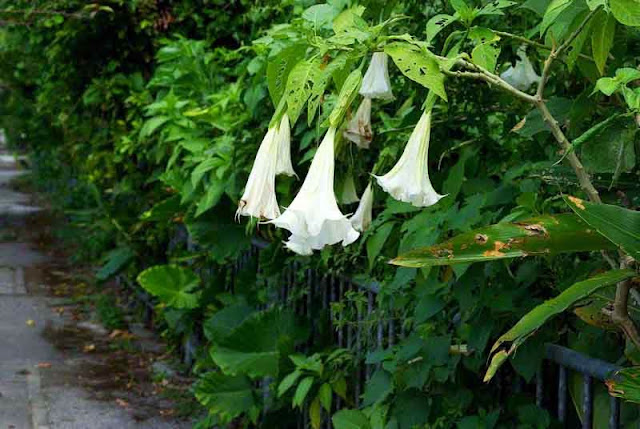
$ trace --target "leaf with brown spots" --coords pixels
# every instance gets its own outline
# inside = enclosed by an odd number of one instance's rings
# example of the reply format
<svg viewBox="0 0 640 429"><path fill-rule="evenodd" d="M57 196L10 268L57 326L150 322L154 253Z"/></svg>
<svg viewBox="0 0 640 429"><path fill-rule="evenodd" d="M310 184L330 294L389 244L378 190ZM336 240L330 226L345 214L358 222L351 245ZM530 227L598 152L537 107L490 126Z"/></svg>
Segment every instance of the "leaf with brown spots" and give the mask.
<svg viewBox="0 0 640 429"><path fill-rule="evenodd" d="M408 267L421 267L458 264L528 256L608 249L616 248L613 244L574 214L559 214L542 216L515 223L500 223L462 234L442 243L430 247L414 249L393 259L391 264Z"/></svg>

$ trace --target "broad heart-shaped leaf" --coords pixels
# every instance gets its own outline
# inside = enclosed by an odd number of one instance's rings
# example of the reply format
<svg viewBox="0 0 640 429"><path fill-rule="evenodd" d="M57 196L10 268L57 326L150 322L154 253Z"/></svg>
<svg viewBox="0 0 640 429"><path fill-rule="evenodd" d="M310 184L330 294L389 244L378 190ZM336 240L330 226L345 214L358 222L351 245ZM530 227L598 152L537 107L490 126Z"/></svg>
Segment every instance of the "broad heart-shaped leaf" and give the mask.
<svg viewBox="0 0 640 429"><path fill-rule="evenodd" d="M547 29L551 26L559 15L572 4L572 0L552 0L547 8L543 17L542 23L540 25L540 34L543 35Z"/></svg>
<svg viewBox="0 0 640 429"><path fill-rule="evenodd" d="M200 284L200 279L192 270L175 265L161 265L148 268L139 275L137 280L143 288L151 294L159 298L162 302L171 307L191 309L198 307L199 292L195 293L194 290Z"/></svg>
<svg viewBox="0 0 640 429"><path fill-rule="evenodd" d="M207 408L209 412L218 416L224 421L227 422L242 414L250 411L256 404L251 382L246 376L230 376L214 372L208 372L195 384L194 389L195 396L199 402Z"/></svg>
<svg viewBox="0 0 640 429"><path fill-rule="evenodd" d="M294 343L301 338L301 331L292 312L273 309L264 312L256 313L245 320L231 335L214 343L210 350L210 354L213 360L221 369L225 373L230 375L245 374L252 378L278 375L280 358L283 353L292 351Z"/></svg>
<svg viewBox="0 0 640 429"><path fill-rule="evenodd" d="M622 24L630 26L640 26L640 0L610 0L609 5L614 17Z"/></svg>
<svg viewBox="0 0 640 429"><path fill-rule="evenodd" d="M472 51L472 61L476 64L482 67L491 72L495 70L497 62L497 58L500 52L500 48L493 45L489 43L479 43Z"/></svg>
<svg viewBox="0 0 640 429"><path fill-rule="evenodd" d="M429 247L416 249L401 255L389 262L395 265L410 267L423 267L439 265L449 265L519 257L571 252L600 250L613 248L612 244L573 214L558 214L541 216L513 223L500 223L459 235L443 243Z"/></svg>
<svg viewBox="0 0 640 429"><path fill-rule="evenodd" d="M551 299L536 307L519 320L516 325L498 339L494 344L491 350L492 358L484 379L485 382L489 381L495 374L500 365L531 335L536 331L550 318L564 311L572 305L588 296L603 287L614 284L634 276L635 272L631 270L613 270L574 284L565 290L555 298Z"/></svg>
<svg viewBox="0 0 640 429"><path fill-rule="evenodd" d="M640 262L640 212L627 209L618 206L605 204L595 204L570 196L565 198L565 200L578 216L582 218L586 223L615 244L620 247L636 260Z"/></svg>
<svg viewBox="0 0 640 429"><path fill-rule="evenodd" d="M221 204L194 220L189 218L185 222L189 233L194 242L207 250L216 262L223 262L226 260L237 257L242 251L249 248L252 239L245 232L243 226L233 221L233 212L229 204Z"/></svg>
<svg viewBox="0 0 640 429"><path fill-rule="evenodd" d="M403 42L395 42L385 46L385 51L393 60L396 65L405 76L429 89L446 101L447 98L444 86L444 75L440 70L438 62L430 52L420 50L415 46L411 44Z"/></svg>
<svg viewBox="0 0 640 429"><path fill-rule="evenodd" d="M219 342L231 335L254 311L254 309L245 304L240 303L225 307L215 313L203 323L204 332L207 339L214 342Z"/></svg>
<svg viewBox="0 0 640 429"><path fill-rule="evenodd" d="M332 418L332 422L335 429L368 429L371 427L368 419L365 414L358 410L352 410L344 409L346 410L341 410L334 414Z"/></svg>
<svg viewBox="0 0 640 429"><path fill-rule="evenodd" d="M267 82L269 93L275 107L277 107L285 90L289 73L292 69L304 56L306 49L306 45L297 44L286 48L281 51L272 59L270 59L267 65Z"/></svg>
<svg viewBox="0 0 640 429"><path fill-rule="evenodd" d="M632 403L640 404L640 367L635 366L633 367L625 368L618 371L609 379L606 382L610 395L616 397L621 398Z"/></svg>

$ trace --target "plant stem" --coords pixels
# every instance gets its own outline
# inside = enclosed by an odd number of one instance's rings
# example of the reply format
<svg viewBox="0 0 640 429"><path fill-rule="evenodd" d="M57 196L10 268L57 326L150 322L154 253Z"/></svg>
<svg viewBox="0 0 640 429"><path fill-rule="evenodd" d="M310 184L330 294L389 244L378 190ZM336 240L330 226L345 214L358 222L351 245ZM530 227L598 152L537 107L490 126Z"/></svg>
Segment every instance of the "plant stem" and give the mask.
<svg viewBox="0 0 640 429"><path fill-rule="evenodd" d="M629 279L618 283L611 317L613 322L620 326L620 327L625 334L634 344L640 350L640 334L637 327L634 322L630 317L628 311L629 292L631 287L631 283ZM620 269L626 269L630 263L630 258L626 256L623 256L620 265Z"/></svg>
<svg viewBox="0 0 640 429"><path fill-rule="evenodd" d="M502 31L492 30L492 32L500 36L510 38L516 40L534 47L540 49L551 51L553 48L546 45L526 38L525 37ZM591 56L580 53L578 56L585 59L590 61L594 61Z"/></svg>

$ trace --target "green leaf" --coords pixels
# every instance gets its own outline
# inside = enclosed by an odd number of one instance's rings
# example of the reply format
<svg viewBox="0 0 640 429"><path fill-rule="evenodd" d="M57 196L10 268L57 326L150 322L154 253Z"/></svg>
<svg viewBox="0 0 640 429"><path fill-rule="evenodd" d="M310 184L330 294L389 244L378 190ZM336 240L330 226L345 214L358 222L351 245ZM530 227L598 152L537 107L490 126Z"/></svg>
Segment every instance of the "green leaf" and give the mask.
<svg viewBox="0 0 640 429"><path fill-rule="evenodd" d="M634 270L613 270L574 284L565 290L555 298L551 299L536 307L524 316L518 323L495 342L491 350L492 360L484 379L485 382L490 380L495 374L499 366L531 335L541 327L550 318L567 310L570 306L587 297L602 287L614 284L634 276Z"/></svg>
<svg viewBox="0 0 640 429"><path fill-rule="evenodd" d="M610 0L609 4L611 11L616 19L622 24L630 26L640 26L640 0Z"/></svg>
<svg viewBox="0 0 640 429"><path fill-rule="evenodd" d="M581 158L585 167L588 172L601 173L610 173L631 171L635 166L636 157L635 154L634 142L637 129L635 123L627 118L626 120L615 121L613 126L606 126L598 132L591 135L589 139L583 142L581 152Z"/></svg>
<svg viewBox="0 0 640 429"><path fill-rule="evenodd" d="M337 15L339 11L331 5L327 4L317 4L319 5L314 5L305 10L302 14L302 18L307 21L313 24L314 28L318 29L332 22Z"/></svg>
<svg viewBox="0 0 640 429"><path fill-rule="evenodd" d="M408 267L424 267L438 265L449 265L537 255L607 249L612 249L612 244L594 231L577 216L570 214L540 216L514 223L500 223L456 236L448 241L431 247L416 249L399 256L390 262L393 264Z"/></svg>
<svg viewBox="0 0 640 429"><path fill-rule="evenodd" d="M379 403L385 400L393 391L394 388L392 376L385 370L377 370L366 384L363 399L363 405L365 407Z"/></svg>
<svg viewBox="0 0 640 429"><path fill-rule="evenodd" d="M593 57L600 74L604 74L607 60L610 51L613 46L616 26L616 22L612 15L609 14L602 10L600 10L594 18L592 26L593 30L591 37L591 42Z"/></svg>
<svg viewBox="0 0 640 429"><path fill-rule="evenodd" d="M440 32L449 25L453 23L458 21L457 17L445 14L438 14L429 19L426 25L426 36L427 42L431 42L439 32Z"/></svg>
<svg viewBox="0 0 640 429"><path fill-rule="evenodd" d="M365 32L368 31L368 26L365 20L361 16L365 9L365 6L357 6L343 11L334 19L332 25L333 29L336 34L341 33L349 32L353 30L361 31Z"/></svg>
<svg viewBox="0 0 640 429"><path fill-rule="evenodd" d="M199 217L195 220L189 219L185 222L189 233L195 243L201 246L209 252L209 256L213 258L216 262L221 263L238 256L243 250L248 249L251 243L251 237L246 234L243 225L233 221L233 212L216 207L216 208Z"/></svg>
<svg viewBox="0 0 640 429"><path fill-rule="evenodd" d="M358 93L362 79L361 70L357 69L352 72L349 75L342 86L336 104L329 117L329 122L331 126L338 127L345 115L348 108L351 104Z"/></svg>
<svg viewBox="0 0 640 429"><path fill-rule="evenodd" d="M306 50L306 45L297 44L286 48L281 51L271 60L267 63L267 82L269 93L275 107L277 107L284 93L286 87L288 76L293 67L303 58Z"/></svg>
<svg viewBox="0 0 640 429"><path fill-rule="evenodd" d="M311 403L309 407L309 415L312 429L320 429L322 412L321 414L321 406L319 397L316 397Z"/></svg>
<svg viewBox="0 0 640 429"><path fill-rule="evenodd" d="M277 393L278 397L282 396L296 383L298 379L302 374L301 370L296 369L296 370L284 377L280 384L279 384Z"/></svg>
<svg viewBox="0 0 640 429"><path fill-rule="evenodd" d="M412 44L401 42L395 42L385 46L385 51L393 60L396 65L405 76L429 89L446 101L447 98L444 86L444 75L440 70L438 62L430 51L422 51Z"/></svg>
<svg viewBox="0 0 640 429"><path fill-rule="evenodd" d="M616 245L620 247L632 257L636 260L640 262L640 212L613 205L592 203L569 196L564 200L582 220Z"/></svg>
<svg viewBox="0 0 640 429"><path fill-rule="evenodd" d="M168 122L170 118L165 116L157 116L153 117L145 122L140 131L140 137L143 138L151 136L158 128Z"/></svg>
<svg viewBox="0 0 640 429"><path fill-rule="evenodd" d="M307 395L313 384L315 379L311 376L307 376L299 383L294 396L292 404L295 409L296 406L301 408L305 400Z"/></svg>
<svg viewBox="0 0 640 429"><path fill-rule="evenodd" d="M247 377L243 376L229 376L214 372L208 372L194 386L195 398L213 414L217 415L225 421L230 421L240 415L247 412L256 405L251 383Z"/></svg>
<svg viewBox="0 0 640 429"><path fill-rule="evenodd" d="M159 222L171 220L180 210L181 206L180 202L181 198L180 195L175 195L157 203L150 209L143 213L140 217L140 220L152 222Z"/></svg>
<svg viewBox="0 0 640 429"><path fill-rule="evenodd" d="M355 410L341 410L334 414L332 418L332 422L335 429L370 429L369 421L365 415L361 411Z"/></svg>
<svg viewBox="0 0 640 429"><path fill-rule="evenodd" d="M500 52L500 48L493 45L489 43L481 43L474 47L472 51L472 61L477 65L484 68L490 72L492 72L495 70L497 63L497 58Z"/></svg>
<svg viewBox="0 0 640 429"><path fill-rule="evenodd" d="M135 253L128 247L120 247L109 252L106 257L103 265L96 274L96 278L101 281L106 280L119 272L135 257Z"/></svg>
<svg viewBox="0 0 640 429"><path fill-rule="evenodd" d="M415 308L414 318L416 323L422 323L442 311L445 306L445 302L437 296L429 294L424 294L419 300Z"/></svg>
<svg viewBox="0 0 640 429"><path fill-rule="evenodd" d="M552 0L547 8L543 17L542 23L540 25L540 34L543 35L547 30L556 20L561 13L565 10L572 4L573 0Z"/></svg>
<svg viewBox="0 0 640 429"><path fill-rule="evenodd" d="M635 367L624 368L616 372L606 382L610 395L616 397L620 398L633 403L640 404L640 367L634 366Z"/></svg>
<svg viewBox="0 0 640 429"><path fill-rule="evenodd" d="M194 292L200 283L200 279L192 270L182 267L174 265L161 265L148 268L139 275L137 280L143 288L151 294L159 298L162 302L171 307L191 309L198 307L200 292Z"/></svg>
<svg viewBox="0 0 640 429"><path fill-rule="evenodd" d="M213 345L210 350L210 355L214 362L221 368L224 373L232 375L239 374L245 374L253 378L268 376L277 376L279 371L279 361L283 352L292 351L293 344L299 333L299 329L294 316L291 312L274 309L267 311L253 314L244 321L232 334Z"/></svg>
<svg viewBox="0 0 640 429"><path fill-rule="evenodd" d="M289 74L285 93L287 104L287 113L290 119L291 127L295 124L307 100L316 81L320 80L323 74L318 61L308 61L304 60L295 65Z"/></svg>
<svg viewBox="0 0 640 429"><path fill-rule="evenodd" d="M389 236L392 231L394 226L394 222L387 222L378 228L372 236L366 241L367 254L370 270L374 265L376 260Z"/></svg>
<svg viewBox="0 0 640 429"><path fill-rule="evenodd" d="M318 396L323 407L329 414L331 411L333 392L330 383L323 383L319 389Z"/></svg>
<svg viewBox="0 0 640 429"><path fill-rule="evenodd" d="M254 309L245 304L241 303L227 306L216 312L203 323L203 327L206 338L213 342L219 342L229 337L254 311Z"/></svg>
<svg viewBox="0 0 640 429"><path fill-rule="evenodd" d="M224 183L218 180L214 180L208 184L206 194L197 202L197 209L195 215L196 218L199 217L212 208L217 205L221 198L224 193L225 189Z"/></svg>

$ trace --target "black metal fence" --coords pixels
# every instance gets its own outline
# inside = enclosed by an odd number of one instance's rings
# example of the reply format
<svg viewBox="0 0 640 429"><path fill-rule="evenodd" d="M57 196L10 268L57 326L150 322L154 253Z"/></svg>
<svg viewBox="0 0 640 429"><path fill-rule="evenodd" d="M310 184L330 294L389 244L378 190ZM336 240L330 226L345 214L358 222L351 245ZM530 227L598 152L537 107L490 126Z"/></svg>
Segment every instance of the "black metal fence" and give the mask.
<svg viewBox="0 0 640 429"><path fill-rule="evenodd" d="M294 261L286 265L275 278L271 278L271 293L265 306L282 305L295 311L297 315L307 318L311 329L310 341L300 350L305 352L313 347L314 335L319 329L317 311L329 312L328 329L333 334L333 342L336 346L350 349L359 363L352 375L352 403L359 407L364 385L379 364L366 364L364 357L370 352L391 347L405 336L404 326L384 309L377 306L376 299L380 284L362 284L344 276L328 274L309 268L303 270L299 262ZM559 345L547 344L546 349L545 363L537 375L535 385L536 404L546 409L567 427L577 420L575 413L570 417L573 408L568 406L568 383L570 370L582 377L582 428L589 429L593 428L594 404L594 383L602 383L620 367L582 354ZM237 277L245 270L252 269L260 276L262 268L258 262L260 253L269 243L254 239L250 249L242 253L235 262L217 269L223 270L226 290L233 293ZM350 292L357 292L366 297L366 305L361 305L348 322L332 312L332 304L342 302ZM197 329L183 342L182 359L187 366L192 365L199 345L203 343L202 330ZM138 287L126 281L135 291L138 301L144 304L146 321L150 322L153 317L154 300ZM620 399L610 397L609 428L615 429L620 428ZM172 241L172 248L184 243L189 251L196 251L196 247L182 230ZM268 379L261 382L266 400L268 396ZM341 405L340 398L334 398L333 404L336 411ZM212 273L212 269L200 270L200 275L205 276ZM326 418L323 427L330 428L332 423ZM298 427L306 427L301 414ZM120 282L127 280L121 277Z"/></svg>

